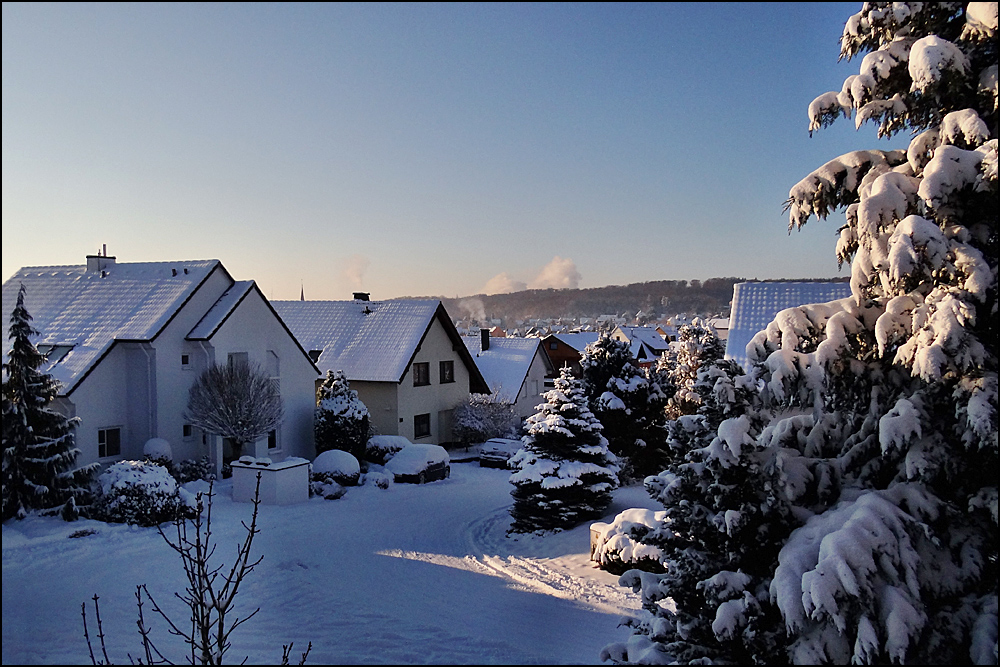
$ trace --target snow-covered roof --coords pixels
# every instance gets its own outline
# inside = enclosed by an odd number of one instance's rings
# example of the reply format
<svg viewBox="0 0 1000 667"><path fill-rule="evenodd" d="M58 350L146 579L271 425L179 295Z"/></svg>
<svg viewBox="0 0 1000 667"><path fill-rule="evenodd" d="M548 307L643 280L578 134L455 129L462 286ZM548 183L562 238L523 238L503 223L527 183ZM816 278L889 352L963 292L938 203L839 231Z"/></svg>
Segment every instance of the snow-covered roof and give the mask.
<svg viewBox="0 0 1000 667"><path fill-rule="evenodd" d="M33 341L44 351L53 347L61 347L69 350L43 369L63 384L63 393L69 393L110 348L116 340L145 341L154 339L197 288L220 263L216 260L134 263L116 263L113 258L100 257L100 270L86 265L34 267L23 267L2 285L3 322L9 322L21 283L25 284L25 306L32 319L31 323L41 334ZM4 336L4 360L9 353L11 341Z"/></svg>
<svg viewBox="0 0 1000 667"><path fill-rule="evenodd" d="M255 286L254 281L237 281L224 293L189 334L187 338L195 340L207 340L213 335L246 296Z"/></svg>
<svg viewBox="0 0 1000 667"><path fill-rule="evenodd" d="M371 301L353 300L349 301L271 301L272 306L306 351L321 351L316 365L322 373L332 370L342 370L349 381L400 382L427 331L436 316L457 345L472 377L472 386L477 392L486 389L486 383L465 347L460 345L460 337L439 300L399 300Z"/></svg>
<svg viewBox="0 0 1000 667"><path fill-rule="evenodd" d="M519 394L534 358L539 351L541 339L535 338L491 337L488 351L481 351L482 340L481 336L466 336L462 339L494 395L503 396L513 401ZM542 359L547 359L543 352Z"/></svg>
<svg viewBox="0 0 1000 667"><path fill-rule="evenodd" d="M725 357L733 359L745 367L747 363L746 346L756 333L766 328L778 312L784 309L812 303L822 303L847 297L852 294L849 282L747 282L735 284L731 309L730 324Z"/></svg>
<svg viewBox="0 0 1000 667"><path fill-rule="evenodd" d="M565 344L582 353L585 349L587 345L597 342L600 336L599 332L579 332L577 333L564 333L554 334L556 338Z"/></svg>

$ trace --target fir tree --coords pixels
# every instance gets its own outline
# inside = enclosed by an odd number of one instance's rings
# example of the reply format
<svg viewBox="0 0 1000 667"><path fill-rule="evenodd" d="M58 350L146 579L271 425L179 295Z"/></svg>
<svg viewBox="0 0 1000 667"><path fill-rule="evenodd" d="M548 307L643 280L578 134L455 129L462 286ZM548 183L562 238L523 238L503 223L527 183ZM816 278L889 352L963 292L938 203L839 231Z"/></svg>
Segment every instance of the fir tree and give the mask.
<svg viewBox="0 0 1000 667"><path fill-rule="evenodd" d="M511 532L522 533L570 528L587 519L599 518L612 500L612 491L618 486L616 457L609 451L600 423L590 411L580 381L573 377L569 369L564 368L555 382L555 388L545 393L545 403L540 406L540 411L528 418L528 434L524 439L524 447L510 459L509 464L515 471L509 480L514 485Z"/></svg>
<svg viewBox="0 0 1000 667"><path fill-rule="evenodd" d="M668 419L675 419L679 416L696 413L700 404L699 394L693 390L699 369L704 363L710 363L723 358L725 354L725 346L713 330L697 317L689 324L682 325L678 330L678 341L657 362L656 371L666 377L661 384L671 387L673 391L667 402L666 412Z"/></svg>
<svg viewBox="0 0 1000 667"><path fill-rule="evenodd" d="M627 572L622 580L641 592L649 616L632 621L637 633L625 644L608 646L604 656L619 661L692 660L816 663L996 663L997 659L997 122L996 3L868 3L847 22L842 39L843 58L866 53L858 75L848 78L841 91L819 96L809 108L813 131L844 115L878 122L880 136L910 129L915 134L908 151L857 151L831 161L792 188L788 204L791 228L846 208L836 256L851 265L853 295L848 299L784 310L748 345L748 376L732 380L734 417L720 421L689 419L688 463L669 469L650 486L673 516L654 539L695 548L671 550L665 576Z"/></svg>
<svg viewBox="0 0 1000 667"><path fill-rule="evenodd" d="M26 289L22 283L10 321L9 338L12 342L7 362L3 366L5 374L2 391L3 407L2 515L4 521L14 517L22 520L32 509L61 511L65 519L76 519L79 506L86 506L91 500L91 484L99 467L97 463L77 468L73 466L81 451L75 447L74 431L76 420L67 418L49 407L58 392L59 384L52 376L39 371L46 360L30 339L39 333L31 326L31 317L24 304Z"/></svg>
<svg viewBox="0 0 1000 667"><path fill-rule="evenodd" d="M604 428L603 432L608 441L610 450L618 457L624 479L641 478L660 471L665 463L663 444L666 437L664 407L667 397L656 378L640 368L632 356L627 343L602 335L596 342L586 347L580 361L585 391L590 409Z"/></svg>
<svg viewBox="0 0 1000 667"><path fill-rule="evenodd" d="M366 446L371 433L369 414L368 409L359 398L355 390L350 389L349 383L343 371L330 371L327 374L318 392L314 426L317 455L329 450L342 450L350 453L360 460L364 458Z"/></svg>

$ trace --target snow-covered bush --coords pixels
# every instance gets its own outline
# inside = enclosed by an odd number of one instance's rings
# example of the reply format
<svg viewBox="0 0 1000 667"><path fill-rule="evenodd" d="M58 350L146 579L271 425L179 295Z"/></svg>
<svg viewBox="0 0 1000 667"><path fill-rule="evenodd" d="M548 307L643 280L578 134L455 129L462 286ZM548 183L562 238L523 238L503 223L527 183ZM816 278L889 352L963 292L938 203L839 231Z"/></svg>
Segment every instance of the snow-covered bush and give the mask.
<svg viewBox="0 0 1000 667"><path fill-rule="evenodd" d="M215 468L207 455L197 459L184 459L173 467L172 474L180 485L199 480L203 480L209 482L215 480Z"/></svg>
<svg viewBox="0 0 1000 667"><path fill-rule="evenodd" d="M172 470L173 462L172 448L167 440L162 438L151 438L143 445L143 456L145 460L152 462Z"/></svg>
<svg viewBox="0 0 1000 667"><path fill-rule="evenodd" d="M452 430L453 436L459 441L465 444L484 442L492 438L512 438L516 436L520 425L520 420L515 411L515 404L503 395L489 394L470 394L468 398L457 405L453 411Z"/></svg>
<svg viewBox="0 0 1000 667"><path fill-rule="evenodd" d="M315 439L317 454L332 450L342 450L350 453L359 459L364 457L366 444L372 434L368 409L359 398L355 390L350 389L349 383L343 372L330 370L327 374L318 392L314 423Z"/></svg>
<svg viewBox="0 0 1000 667"><path fill-rule="evenodd" d="M380 465L384 463L395 454L411 443L408 439L403 436L385 435L376 435L371 437L368 441L364 458Z"/></svg>
<svg viewBox="0 0 1000 667"><path fill-rule="evenodd" d="M666 512L638 508L632 508L619 513L611 523L596 523L591 525L591 530L597 532L592 558L601 568L614 574L622 574L629 569L638 569L650 572L663 572L662 553L659 548L641 541L650 531L664 522Z"/></svg>
<svg viewBox="0 0 1000 667"><path fill-rule="evenodd" d="M363 483L366 485L373 485L382 490L388 490L393 483L393 475L382 470L373 470L365 474Z"/></svg>
<svg viewBox="0 0 1000 667"><path fill-rule="evenodd" d="M333 482L343 486L352 486L357 485L360 477L360 465L357 459L349 452L338 450L328 450L318 455L312 464L311 479L312 483L328 483Z"/></svg>
<svg viewBox="0 0 1000 667"><path fill-rule="evenodd" d="M508 466L515 471L510 477L514 502L510 511L512 518L511 532L522 533L570 528L584 520L600 517L612 500L612 492L618 485L618 463L601 432L602 426L590 411L580 381L573 377L569 368L563 368L553 390L544 393L545 403L539 406L539 412L528 418L528 434L524 439L524 447L511 457Z"/></svg>
<svg viewBox="0 0 1000 667"><path fill-rule="evenodd" d="M851 298L784 310L747 345L748 375L738 378L720 367L711 395L719 404L677 421L670 434L688 448L684 461L645 481L652 494L663 502L670 523L651 531L645 540L664 550L668 567L664 576L626 571L621 581L641 593L647 616L633 619L634 639L605 648L604 658L632 662L670 661L948 664L997 661L998 440L997 435L997 295L998 249L996 3L868 3L846 23L841 44L844 58L868 53L840 91L821 95L809 108L814 130L844 115L878 122L881 136L907 129L915 133L907 151L856 151L831 161L792 187L787 205L792 229L841 207L847 211L835 254L851 266Z"/></svg>
<svg viewBox="0 0 1000 667"><path fill-rule="evenodd" d="M144 526L154 526L166 521L171 521L190 512L191 508L179 492L177 482L164 467L154 463L137 461L123 461L111 465L99 476L100 494L95 503L95 518L111 523L126 523Z"/></svg>

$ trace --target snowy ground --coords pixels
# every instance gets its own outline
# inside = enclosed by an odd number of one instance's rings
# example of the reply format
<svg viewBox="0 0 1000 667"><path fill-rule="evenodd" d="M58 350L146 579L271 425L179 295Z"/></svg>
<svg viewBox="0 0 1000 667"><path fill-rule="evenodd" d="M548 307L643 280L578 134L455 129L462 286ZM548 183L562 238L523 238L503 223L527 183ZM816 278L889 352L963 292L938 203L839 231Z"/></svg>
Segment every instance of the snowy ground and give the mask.
<svg viewBox="0 0 1000 667"><path fill-rule="evenodd" d="M288 507L262 506L254 552L265 558L239 592L239 616L261 606L261 612L235 633L227 662L272 663L280 661L282 645L294 641L293 658L312 641L309 663L455 664L488 663L599 663L599 650L607 643L627 638L627 629L617 627L621 614L638 607L638 596L617 585L617 577L594 568L589 560L589 523L563 533L506 538L510 488L506 471L453 462L451 478L425 485L396 484L384 491L372 486L351 488L341 500L314 499ZM112 662L126 663L139 652L134 595L136 585L144 583L177 620L184 616L172 593L183 589L180 561L153 529L80 521L73 523L34 517L2 527L2 663L90 663L82 632L81 603L98 594ZM219 549L215 562L230 562L252 506L232 502L229 481L219 485L212 515ZM620 488L605 521L627 507L657 508L641 487ZM153 619L154 640L175 663L184 661L183 647L167 635L163 620ZM69 534L89 527L98 534L68 540Z"/></svg>

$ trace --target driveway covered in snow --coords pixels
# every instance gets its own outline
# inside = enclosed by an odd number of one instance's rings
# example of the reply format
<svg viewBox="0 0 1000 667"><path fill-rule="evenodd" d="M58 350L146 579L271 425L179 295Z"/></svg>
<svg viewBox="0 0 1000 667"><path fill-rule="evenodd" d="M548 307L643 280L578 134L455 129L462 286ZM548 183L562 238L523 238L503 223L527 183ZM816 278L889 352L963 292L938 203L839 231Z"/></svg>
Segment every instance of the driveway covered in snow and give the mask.
<svg viewBox="0 0 1000 667"><path fill-rule="evenodd" d="M603 645L627 637L627 629L617 627L621 614L638 607L637 596L616 585L617 577L590 567L588 525L555 535L507 538L509 495L508 472L480 467L474 463L454 463L450 479L421 486L398 483L384 491L372 486L352 488L339 501L313 500L287 507L262 506L254 552L265 558L240 591L240 616L260 606L261 612L235 633L227 662L273 663L281 659L281 645L295 642L293 657L311 641L310 663L596 663ZM80 605L98 593L111 660L122 663L139 656L134 589L141 582L180 620L184 612L171 596L184 585L179 561L154 530L84 521L72 524L35 517L3 526L3 663L89 663L81 626ZM229 485L223 483L214 506L215 537L219 545L216 562L230 562L251 506L231 502ZM620 489L607 518L630 506L655 507L640 487ZM165 653L177 662L184 661L183 648L167 635L164 622L153 617L154 636ZM97 534L70 540L69 534L84 528L97 529Z"/></svg>

